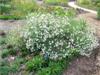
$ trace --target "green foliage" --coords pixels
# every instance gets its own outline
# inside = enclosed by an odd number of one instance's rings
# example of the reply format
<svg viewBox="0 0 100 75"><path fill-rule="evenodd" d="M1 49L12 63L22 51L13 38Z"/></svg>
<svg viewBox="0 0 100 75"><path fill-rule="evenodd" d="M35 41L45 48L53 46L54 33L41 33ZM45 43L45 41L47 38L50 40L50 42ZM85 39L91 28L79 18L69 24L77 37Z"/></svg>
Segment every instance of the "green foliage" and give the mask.
<svg viewBox="0 0 100 75"><path fill-rule="evenodd" d="M0 75L8 75L8 74L10 70L9 66L8 65L7 60L0 60Z"/></svg>
<svg viewBox="0 0 100 75"><path fill-rule="evenodd" d="M6 4L0 4L0 14L9 14L11 7L8 3L8 5Z"/></svg>
<svg viewBox="0 0 100 75"><path fill-rule="evenodd" d="M54 14L62 16L66 15L67 11L66 13L66 9L65 11L62 7L58 6L54 6L56 7L53 7L53 13L56 13Z"/></svg>
<svg viewBox="0 0 100 75"><path fill-rule="evenodd" d="M33 57L33 59L28 61L26 64L26 69L30 71L35 71L39 70L42 66L43 60L43 58L39 56L35 56L37 57Z"/></svg>
<svg viewBox="0 0 100 75"><path fill-rule="evenodd" d="M30 53L29 50L26 49L26 46L23 40L24 40L22 36L21 38L20 32L19 34L20 28L18 32L17 30L11 31L9 32L6 38L6 42L9 47L9 45L13 47L9 50L9 53L12 55L16 55L18 51L19 52L20 52L21 57L22 56L25 56L29 54Z"/></svg>
<svg viewBox="0 0 100 75"><path fill-rule="evenodd" d="M26 18L24 16L20 16L8 15L0 15L0 19L5 20L10 20L8 19L12 20L10 19L15 20Z"/></svg>
<svg viewBox="0 0 100 75"><path fill-rule="evenodd" d="M0 0L0 14L7 14L8 13L9 15L10 9L11 7L9 3L11 0Z"/></svg>
<svg viewBox="0 0 100 75"><path fill-rule="evenodd" d="M99 19L100 21L100 8L98 8L97 13L97 19Z"/></svg>
<svg viewBox="0 0 100 75"><path fill-rule="evenodd" d="M3 49L2 52L1 57L4 58L10 55L14 55L15 56L17 52L16 51L16 50Z"/></svg>
<svg viewBox="0 0 100 75"><path fill-rule="evenodd" d="M0 75L8 75L9 71L9 67L7 66L3 66L1 67L0 68Z"/></svg>
<svg viewBox="0 0 100 75"><path fill-rule="evenodd" d="M50 11L56 15L63 16L72 17L76 15L76 11L75 10L70 8L71 9L67 9L67 10L60 6L56 6L52 8L54 10Z"/></svg>
<svg viewBox="0 0 100 75"><path fill-rule="evenodd" d="M45 68L42 68L39 70L38 71L36 74L37 75L62 75L62 72L65 66L66 66L65 62L66 63L64 60L60 61L52 61L52 59L49 63L49 66Z"/></svg>
<svg viewBox="0 0 100 75"><path fill-rule="evenodd" d="M1 3L5 4L10 2L12 0L0 0L0 4Z"/></svg>
<svg viewBox="0 0 100 75"><path fill-rule="evenodd" d="M18 47L21 45L22 41L22 39L19 32L15 30L11 31L10 31L7 36L7 41L6 41L8 45L12 45Z"/></svg>
<svg viewBox="0 0 100 75"><path fill-rule="evenodd" d="M93 4L98 6L98 5L100 2L100 0L92 0Z"/></svg>
<svg viewBox="0 0 100 75"><path fill-rule="evenodd" d="M18 72L22 64L24 64L26 61L24 58L20 57L17 56L15 60L10 64L10 73L14 73Z"/></svg>
<svg viewBox="0 0 100 75"><path fill-rule="evenodd" d="M77 3L82 6L86 8L93 9L93 10L97 10L98 7L100 7L100 0L77 0Z"/></svg>
<svg viewBox="0 0 100 75"><path fill-rule="evenodd" d="M78 0L76 1L80 4L84 4L87 5L91 3L91 0Z"/></svg>
<svg viewBox="0 0 100 75"><path fill-rule="evenodd" d="M68 0L44 0L44 3L55 5L60 5L67 6L67 4Z"/></svg>
<svg viewBox="0 0 100 75"><path fill-rule="evenodd" d="M13 10L11 10L11 14L17 16L26 16L27 14L37 10L38 9L38 5L36 4L34 0L27 0L29 1L25 0L12 0L11 3L11 4L13 8Z"/></svg>
<svg viewBox="0 0 100 75"><path fill-rule="evenodd" d="M37 71L36 74L37 75L62 75L62 73L64 69L64 68L68 67L69 62L67 58L67 60L65 59L61 59L63 60L56 60L58 61L50 60L49 59L48 66L46 67L44 67Z"/></svg>
<svg viewBox="0 0 100 75"><path fill-rule="evenodd" d="M0 4L0 19L5 19L3 20L8 19L19 19L26 18L24 17L28 15L27 14L31 13L37 10L38 10L39 6L36 4L34 0L27 0L29 1L25 0L6 0L8 1L4 0L0 0L1 1Z"/></svg>
<svg viewBox="0 0 100 75"><path fill-rule="evenodd" d="M23 58L21 57L15 57L17 58L13 61L10 61L10 63L6 60L4 60L0 61L0 75L8 75L14 73L12 74L16 74L16 72L18 72L22 64L23 64L27 61Z"/></svg>
<svg viewBox="0 0 100 75"><path fill-rule="evenodd" d="M42 68L41 71L40 69L36 75L61 75L62 67L58 65L54 65L56 66L46 67L48 68Z"/></svg>
<svg viewBox="0 0 100 75"><path fill-rule="evenodd" d="M10 69L9 73L16 73L20 67L19 65L14 63L14 65L13 63L10 67Z"/></svg>
<svg viewBox="0 0 100 75"><path fill-rule="evenodd" d="M6 49L2 50L2 52L1 57L4 58L8 56L9 54L9 50L7 49Z"/></svg>
<svg viewBox="0 0 100 75"><path fill-rule="evenodd" d="M0 36L0 45L2 45L6 43L6 42L5 38Z"/></svg>
<svg viewBox="0 0 100 75"><path fill-rule="evenodd" d="M34 56L36 57L32 57L34 58L30 60L26 63L26 69L29 71L31 71L35 73L35 75L61 75L63 70L66 66L66 64L68 64L65 59L57 61L49 60L50 61L44 60L42 56ZM46 65L47 65L47 66L46 67Z"/></svg>
<svg viewBox="0 0 100 75"><path fill-rule="evenodd" d="M41 7L38 12L38 13L42 12L40 13L47 13L45 14L49 13L60 16L65 16L72 17L76 16L76 10L71 8L67 9L60 6L54 6L50 7L52 6L49 6L45 7Z"/></svg>

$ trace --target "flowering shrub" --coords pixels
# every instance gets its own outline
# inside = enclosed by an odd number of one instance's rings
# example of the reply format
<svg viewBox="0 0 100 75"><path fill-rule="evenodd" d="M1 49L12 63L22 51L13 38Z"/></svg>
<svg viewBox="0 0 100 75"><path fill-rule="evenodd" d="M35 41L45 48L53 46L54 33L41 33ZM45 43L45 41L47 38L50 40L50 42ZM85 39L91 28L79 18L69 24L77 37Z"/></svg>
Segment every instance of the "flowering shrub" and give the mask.
<svg viewBox="0 0 100 75"><path fill-rule="evenodd" d="M24 41L25 39L27 49L31 50L31 52L36 52L34 51L42 50L43 54L49 55L48 56L52 59L59 59L67 57L65 56L70 56L74 54L75 53L80 53L82 55L89 55L93 49L94 48L96 47L98 43L97 42L96 36L95 38L92 32L91 33L87 26L85 22L85 21L82 20L78 21L74 19L70 18L69 18L66 16L60 17L62 16L57 16L50 14L37 14L36 16L36 14L30 18L28 22L27 29L26 27L23 33Z"/></svg>

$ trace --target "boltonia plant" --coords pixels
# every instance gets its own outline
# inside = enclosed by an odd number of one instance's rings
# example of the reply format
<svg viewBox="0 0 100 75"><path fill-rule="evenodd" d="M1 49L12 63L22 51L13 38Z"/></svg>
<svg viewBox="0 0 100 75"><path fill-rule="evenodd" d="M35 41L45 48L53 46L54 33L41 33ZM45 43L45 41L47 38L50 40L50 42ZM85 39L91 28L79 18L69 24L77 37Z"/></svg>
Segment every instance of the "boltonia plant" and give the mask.
<svg viewBox="0 0 100 75"><path fill-rule="evenodd" d="M65 58L65 57L73 55L75 53L80 53L82 55L90 55L91 51L94 48L98 45L96 37L94 37L93 33L88 28L85 22L85 21L82 20L78 21L74 19L66 17L67 16L60 17L62 16L56 16L52 14L39 14L35 15L31 17L30 17L28 22L27 27L23 32L23 36L26 43L26 45L27 49L31 51L31 52L35 52L39 50L41 50L43 54L49 55L48 56L52 59L58 59Z"/></svg>

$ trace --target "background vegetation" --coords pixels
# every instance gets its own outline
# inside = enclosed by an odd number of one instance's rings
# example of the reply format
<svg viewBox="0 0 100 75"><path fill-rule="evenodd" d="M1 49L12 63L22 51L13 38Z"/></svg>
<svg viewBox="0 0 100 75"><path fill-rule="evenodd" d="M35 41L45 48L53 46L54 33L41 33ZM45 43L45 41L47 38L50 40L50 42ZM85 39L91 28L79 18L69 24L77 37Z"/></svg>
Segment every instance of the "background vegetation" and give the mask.
<svg viewBox="0 0 100 75"><path fill-rule="evenodd" d="M81 6L91 9L98 11L97 12L97 19L100 19L100 0L77 0L77 3Z"/></svg>
<svg viewBox="0 0 100 75"><path fill-rule="evenodd" d="M0 18L3 19L16 19L25 18L25 16L26 16L30 13L34 12L34 11L38 10L38 6L35 2L34 0L0 0Z"/></svg>
<svg viewBox="0 0 100 75"><path fill-rule="evenodd" d="M54 5L58 5L67 6L68 0L44 0L44 3Z"/></svg>

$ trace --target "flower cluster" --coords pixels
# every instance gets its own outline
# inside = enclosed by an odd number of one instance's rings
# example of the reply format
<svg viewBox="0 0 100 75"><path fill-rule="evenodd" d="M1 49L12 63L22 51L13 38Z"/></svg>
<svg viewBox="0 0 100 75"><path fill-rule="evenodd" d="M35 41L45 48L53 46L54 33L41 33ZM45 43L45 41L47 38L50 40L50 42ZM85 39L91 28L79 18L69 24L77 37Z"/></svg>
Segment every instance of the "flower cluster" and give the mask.
<svg viewBox="0 0 100 75"><path fill-rule="evenodd" d="M65 56L70 56L77 52L81 54L82 55L89 55L93 49L94 48L98 45L97 38L95 37L94 36L92 32L91 33L89 29L88 29L86 24L85 21L82 20L78 21L74 19L66 17L67 16L60 17L62 16L57 16L50 14L39 14L35 15L31 17L30 18L28 22L27 27L24 31L24 34L23 35L25 39L26 43L27 50L28 49L29 49L33 52L39 50L43 50L41 51L45 54L48 54L51 59L59 59L67 57Z"/></svg>

